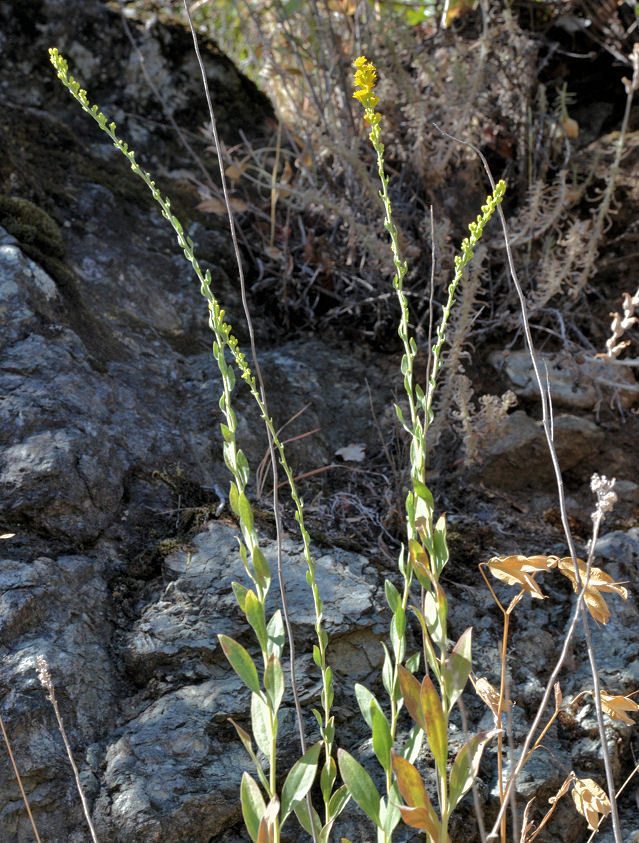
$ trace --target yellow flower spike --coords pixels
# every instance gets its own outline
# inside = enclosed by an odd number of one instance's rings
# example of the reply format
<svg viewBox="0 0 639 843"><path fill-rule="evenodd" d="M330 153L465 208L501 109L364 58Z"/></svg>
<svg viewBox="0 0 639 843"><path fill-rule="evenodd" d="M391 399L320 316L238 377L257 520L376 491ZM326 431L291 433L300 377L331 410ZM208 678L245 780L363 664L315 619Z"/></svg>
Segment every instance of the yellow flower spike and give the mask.
<svg viewBox="0 0 639 843"><path fill-rule="evenodd" d="M353 95L362 105L366 112L366 118L373 127L379 126L380 116L375 114L374 110L379 101L379 97L374 93L373 89L377 81L377 74L375 66L367 60L365 56L361 56L352 63L356 69L354 76L354 84L358 88Z"/></svg>

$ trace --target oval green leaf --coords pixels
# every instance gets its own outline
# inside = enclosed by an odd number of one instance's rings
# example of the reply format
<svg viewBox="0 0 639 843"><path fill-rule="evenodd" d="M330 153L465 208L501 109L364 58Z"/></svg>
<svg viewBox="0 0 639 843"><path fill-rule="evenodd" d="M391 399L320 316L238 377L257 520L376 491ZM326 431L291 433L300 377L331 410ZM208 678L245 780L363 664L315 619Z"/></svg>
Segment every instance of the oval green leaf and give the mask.
<svg viewBox="0 0 639 843"><path fill-rule="evenodd" d="M225 655L232 667L245 684L256 694L260 691L260 687L257 670L249 654L243 646L226 635L219 634L218 639Z"/></svg>
<svg viewBox="0 0 639 843"><path fill-rule="evenodd" d="M252 841L256 842L257 838L260 822L266 810L266 804L258 785L252 777L245 771L242 776L240 792L242 812L245 824Z"/></svg>
<svg viewBox="0 0 639 843"><path fill-rule="evenodd" d="M338 749L338 764L341 776L348 791L356 803L375 824L379 828L381 828L380 817L380 797L371 778L364 768L345 750Z"/></svg>
<svg viewBox="0 0 639 843"><path fill-rule="evenodd" d="M469 740L462 748L457 755L451 771L449 785L449 801L448 812L452 812L462 797L470 788L476 777L480 761L486 744L502 730L496 729L480 733Z"/></svg>
<svg viewBox="0 0 639 843"><path fill-rule="evenodd" d="M306 795L313 783L316 774L319 755L323 742L319 741L308 749L304 756L295 763L288 774L281 792L281 827L294 808Z"/></svg>

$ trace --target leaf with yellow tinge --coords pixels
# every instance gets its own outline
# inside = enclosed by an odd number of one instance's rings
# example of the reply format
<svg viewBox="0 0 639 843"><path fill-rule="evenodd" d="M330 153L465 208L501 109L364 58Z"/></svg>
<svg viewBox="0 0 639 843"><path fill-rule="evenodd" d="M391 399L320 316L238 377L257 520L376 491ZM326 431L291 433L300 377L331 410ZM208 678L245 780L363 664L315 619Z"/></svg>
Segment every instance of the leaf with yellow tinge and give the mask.
<svg viewBox="0 0 639 843"><path fill-rule="evenodd" d="M639 710L639 704L629 698L630 697L619 695L611 695L601 690L600 694L602 709L611 719L623 722L629 725L635 725L635 723L626 712Z"/></svg>
<svg viewBox="0 0 639 843"><path fill-rule="evenodd" d="M602 788L591 779L577 779L574 783L572 794L576 809L587 820L589 829L593 830L597 830L602 819L610 813L611 809L609 800Z"/></svg>
<svg viewBox="0 0 639 843"><path fill-rule="evenodd" d="M584 597L589 612L596 621L606 624L610 618L610 611L603 597L600 592L608 592L617 594L626 600L628 596L628 592L624 587L614 582L612 577L599 568L592 566L590 572L590 576ZM580 593L580 586L577 582L573 562L569 556L558 560L558 568L564 576L570 579L576 593ZM584 560L576 559L582 584L586 581L587 565Z"/></svg>
<svg viewBox="0 0 639 843"><path fill-rule="evenodd" d="M399 806L404 820L410 826L426 830L433 839L438 839L440 834L440 822L429 798L420 775L416 768L408 761L391 750L391 757L392 767L397 779L398 788L408 806Z"/></svg>
<svg viewBox="0 0 639 843"><path fill-rule="evenodd" d="M536 598L541 599L546 598L534 578L535 573L548 571L556 566L558 560L556 556L538 556L528 557L521 555L514 555L505 557L494 557L487 563L487 567L495 577L510 585L518 586Z"/></svg>

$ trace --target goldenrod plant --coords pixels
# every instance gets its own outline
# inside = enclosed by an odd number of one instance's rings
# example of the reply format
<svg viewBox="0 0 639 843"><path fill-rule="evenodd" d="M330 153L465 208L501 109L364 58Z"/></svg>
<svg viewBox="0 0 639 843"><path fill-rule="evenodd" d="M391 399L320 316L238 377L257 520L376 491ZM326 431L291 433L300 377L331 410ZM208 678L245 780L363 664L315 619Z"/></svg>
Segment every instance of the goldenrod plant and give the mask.
<svg viewBox="0 0 639 843"><path fill-rule="evenodd" d="M406 498L406 551L402 549L398 566L404 583L401 595L389 579L385 584L386 597L392 613L390 633L392 658L386 647L382 678L390 703L390 718L372 693L361 687L356 688L362 714L371 729L374 753L386 773L386 797L380 797L367 771L343 749L338 752L340 772L352 796L378 828L378 840L389 841L400 815L409 826L425 830L429 841L447 843L450 816L475 779L484 746L496 733L496 729L471 737L457 754L449 773L448 766L449 717L465 686L471 670L471 628L465 631L449 653L447 631L447 599L439 579L449 557L444 515L435 522L434 499L426 484L426 434L433 417L432 404L441 365L447 325L458 285L487 224L504 195L506 186L501 180L487 200L475 222L470 224L470 235L462 243L432 351L427 390L416 383L414 365L418 345L410 333L408 301L402 285L408 266L401 256L397 229L393 222L382 140L382 115L375 109L380 101L374 90L377 79L375 66L363 56L355 60L355 97L363 106L371 143L375 151L384 213L384 226L389 235L394 269L393 283L401 310L398 332L404 348L401 369L410 417L406 419L398 404L395 412L410 438L410 489ZM419 654L406 659L406 614L414 577L421 588L419 606L411 606L420 623L427 666L438 684L439 693L428 671L420 683L413 675L419 665ZM439 816L435 810L414 763L425 735L435 762L438 788ZM399 751L394 751L399 712L404 704L416 725Z"/></svg>
<svg viewBox="0 0 639 843"><path fill-rule="evenodd" d="M251 738L245 730L236 725L240 739L255 763L257 775L266 796L265 800L259 785L247 772L243 776L241 794L243 816L251 838L279 841L281 827L297 808L313 837L342 811L348 799L344 787L332 793L337 773L331 751L335 725L330 712L333 699L332 672L326 661L327 634L322 627L322 605L315 579L315 565L310 548L310 537L304 526L303 503L297 492L293 474L248 362L213 291L210 271L203 271L194 253L193 242L171 210L170 200L162 195L150 175L138 165L134 152L116 135L116 128L95 105L90 104L86 93L68 72L68 63L53 47L49 56L61 82L127 158L134 173L144 181L175 231L178 244L193 267L208 305L210 327L214 335L213 353L222 377L223 389L219 404L226 421L221 425L224 461L232 476L229 501L241 527L240 555L252 588L233 583L235 596L256 636L263 660L261 682L254 660L242 645L227 636L219 635L221 646L232 667L251 691L251 723L255 742L268 761L268 776L253 749ZM260 545L251 505L246 493L250 470L247 459L236 441L237 419L231 403L236 379L234 366L227 362L227 351L260 408L264 422L276 448L290 487L308 566L307 579L314 599L318 640L313 649L314 660L322 672L322 714L316 713L323 739L309 748L289 772L278 795L276 789L278 776L276 751L279 708L284 694L284 679L281 661L286 639L282 615L279 609L267 622L264 604L273 576ZM326 822L316 821L312 827L300 807L315 779L322 743L326 751L326 759L322 769Z"/></svg>

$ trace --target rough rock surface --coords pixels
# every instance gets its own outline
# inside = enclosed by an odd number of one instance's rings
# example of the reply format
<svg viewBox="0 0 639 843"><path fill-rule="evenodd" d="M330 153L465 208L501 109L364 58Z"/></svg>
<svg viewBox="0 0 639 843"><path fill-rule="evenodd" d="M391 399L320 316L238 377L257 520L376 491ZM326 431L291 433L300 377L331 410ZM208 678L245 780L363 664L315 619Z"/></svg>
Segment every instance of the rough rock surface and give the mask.
<svg viewBox="0 0 639 843"><path fill-rule="evenodd" d="M577 409L594 409L605 399L616 396L623 407L630 407L639 400L639 388L631 368L602 359L589 359L582 355L574 356L566 351L550 354L537 353L537 360L542 378L547 377L553 403L558 407ZM500 352L490 354L490 362L499 371L504 369L518 397L537 397L538 390L530 357L526 351Z"/></svg>
<svg viewBox="0 0 639 843"><path fill-rule="evenodd" d="M251 650L254 645L231 591L231 580L244 578L232 524L223 503L229 480L219 452L219 382L199 290L159 212L115 151L54 80L45 51L53 43L69 56L73 72L136 147L140 161L159 174L236 324L241 340L245 338L225 223L192 210L200 198L184 173L195 166L168 129L115 11L103 2L37 0L0 4L0 519L0 582L0 709L42 839L80 843L89 838L52 709L36 677L36 656L46 656L94 822L102 841L245 841L238 801L239 780L249 761L227 717L247 725L247 692L220 652L217 632L235 636ZM368 380L379 419L390 404L398 361L317 337L270 345L269 331L257 323L269 404L278 425L309 403L307 411L286 430L292 438L317 427L318 433L292 443L290 460L298 473L326 467L342 447L361 442L372 452L378 436L369 405ZM342 740L362 761L373 761L372 746L352 692L357 681L377 691L387 622L380 560L336 547L314 548L335 676L336 717ZM522 508L512 520L488 497L467 525L452 505L449 523L455 554L446 573L451 637L474 625L477 673L495 680L501 615L469 568L493 553L520 549ZM511 667L516 699L515 734L521 735L553 663L573 596L563 579L547 602L521 602L528 623L513 629ZM173 117L196 136L206 117L188 33L177 24L155 20L145 27L130 18L133 33ZM529 407L508 417L501 439L487 450L479 477L497 492L529 492L550 477L541 428ZM583 772L600 767L591 704L583 697L548 734L555 756L538 754L519 784L519 797L547 798L558 781L555 755ZM267 132L270 105L211 43L205 49L221 130L228 143ZM613 621L595 634L605 681L611 690L629 692L639 685L639 646L636 602L615 600ZM289 536L284 542L284 563L296 639L301 698L307 710L317 704L318 678L310 653L312 618L299 544ZM555 420L563 466L579 471L605 444L605 430L587 418L570 415ZM0 754L0 841L30 841L33 836L4 750ZM616 579L637 579L637 529L604 535L596 550ZM265 442L250 398L237 387L238 436L253 468L264 456ZM589 685L583 641L578 636L562 688L568 701ZM297 755L296 723L286 696L280 726L283 771ZM356 807L349 806L338 831L357 843L371 839L371 829ZM616 766L629 763L630 728L609 728ZM495 791L494 760L489 751L481 770L480 797L488 805ZM484 706L470 693L466 702L472 726L492 726ZM471 840L468 799L461 808L455 839ZM583 829L568 810L562 826L581 842ZM637 486L626 474L627 507L637 506ZM191 532L175 540L175 522L191 517ZM261 538L268 556L274 553L266 516ZM451 750L461 746L461 725L455 722ZM611 462L623 468L628 456L621 446ZM212 172L216 167L201 142L198 152ZM270 597L272 609L279 599L275 584ZM395 839L412 839L404 828Z"/></svg>

